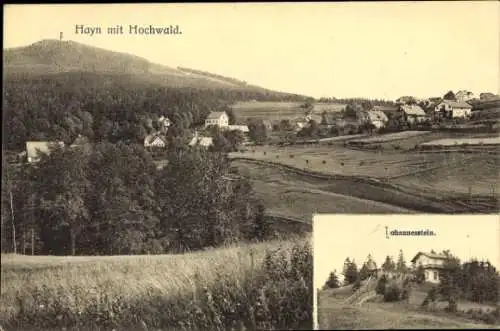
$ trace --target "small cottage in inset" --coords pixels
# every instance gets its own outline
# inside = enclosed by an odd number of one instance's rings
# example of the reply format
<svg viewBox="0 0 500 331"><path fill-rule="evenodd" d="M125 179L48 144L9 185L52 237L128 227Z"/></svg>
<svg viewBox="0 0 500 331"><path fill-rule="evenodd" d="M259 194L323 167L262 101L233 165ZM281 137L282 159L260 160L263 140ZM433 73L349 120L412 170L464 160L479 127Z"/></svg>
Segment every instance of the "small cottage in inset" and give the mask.
<svg viewBox="0 0 500 331"><path fill-rule="evenodd" d="M444 269L445 264L450 258L443 254L430 253L424 252L418 252L412 260L414 270L421 266L424 270L425 278L425 282L436 283L440 283L440 277Z"/></svg>
<svg viewBox="0 0 500 331"><path fill-rule="evenodd" d="M372 276L377 277L378 275L378 269L375 262L371 259L369 259L366 263L365 265L369 275Z"/></svg>

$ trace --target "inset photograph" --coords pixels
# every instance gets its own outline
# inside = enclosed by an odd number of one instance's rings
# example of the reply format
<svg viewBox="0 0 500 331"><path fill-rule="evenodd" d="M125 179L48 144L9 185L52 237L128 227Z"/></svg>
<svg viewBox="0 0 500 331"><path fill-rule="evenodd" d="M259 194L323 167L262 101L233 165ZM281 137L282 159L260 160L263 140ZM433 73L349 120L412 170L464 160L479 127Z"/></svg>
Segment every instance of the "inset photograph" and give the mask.
<svg viewBox="0 0 500 331"><path fill-rule="evenodd" d="M327 330L332 329L373 329L500 328L500 275L498 269L500 265L500 221L498 216L444 215L440 216L428 215L315 215L314 220L314 244L315 329Z"/></svg>

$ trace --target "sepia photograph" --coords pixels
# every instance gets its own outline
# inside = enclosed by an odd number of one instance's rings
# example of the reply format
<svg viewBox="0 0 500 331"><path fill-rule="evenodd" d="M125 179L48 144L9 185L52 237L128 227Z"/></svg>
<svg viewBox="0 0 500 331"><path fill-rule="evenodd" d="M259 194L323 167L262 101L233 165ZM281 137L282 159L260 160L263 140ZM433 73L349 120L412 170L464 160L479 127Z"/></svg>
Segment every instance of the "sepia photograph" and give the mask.
<svg viewBox="0 0 500 331"><path fill-rule="evenodd" d="M493 215L396 215L385 216L377 215L335 215L321 214L314 217L313 249L314 253L315 329L325 330L392 329L483 329L500 328L500 218Z"/></svg>
<svg viewBox="0 0 500 331"><path fill-rule="evenodd" d="M4 5L2 105L2 150L0 331L181 330L308 330L314 327L314 317L313 214L334 214L371 215L435 215L434 220L444 216L477 215L497 218L500 212L499 184L500 118L500 4L494 1L418 2L347 2L295 3L21 4ZM343 236L357 242L356 231L365 229L354 221ZM441 253L439 246L418 248L424 254ZM382 262L368 248L362 258L372 254L378 266ZM456 223L473 226L473 216ZM418 249L401 247L409 257ZM420 235L432 238L431 227ZM383 253L396 258L399 251Z"/></svg>

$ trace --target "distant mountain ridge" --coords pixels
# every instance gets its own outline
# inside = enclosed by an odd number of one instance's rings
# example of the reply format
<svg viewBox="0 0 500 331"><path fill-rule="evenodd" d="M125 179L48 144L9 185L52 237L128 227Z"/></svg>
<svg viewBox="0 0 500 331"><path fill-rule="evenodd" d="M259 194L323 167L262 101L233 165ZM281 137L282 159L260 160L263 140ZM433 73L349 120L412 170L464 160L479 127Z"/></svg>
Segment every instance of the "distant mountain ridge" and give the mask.
<svg viewBox="0 0 500 331"><path fill-rule="evenodd" d="M124 76L129 78L134 77L142 83L146 82L163 87L178 88L187 87L205 89L219 89L238 90L267 93L274 93L285 96L295 94L275 91L252 85L240 80L199 70L180 67L175 68L150 62L144 58L126 53L117 52L72 41L63 41L51 39L45 39L23 47L4 49L4 78L24 76L41 76L77 72Z"/></svg>

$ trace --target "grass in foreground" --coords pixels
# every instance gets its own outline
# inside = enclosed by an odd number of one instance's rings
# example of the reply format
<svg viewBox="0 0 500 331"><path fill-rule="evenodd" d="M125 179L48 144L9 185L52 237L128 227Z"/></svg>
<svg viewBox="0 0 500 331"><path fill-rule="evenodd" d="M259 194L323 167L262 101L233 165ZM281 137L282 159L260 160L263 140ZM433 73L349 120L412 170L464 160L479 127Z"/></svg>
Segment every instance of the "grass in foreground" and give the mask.
<svg viewBox="0 0 500 331"><path fill-rule="evenodd" d="M2 256L2 272L0 314L1 325L8 330L42 329L49 330L65 328L75 330L107 329L134 330L142 329L169 330L211 330L308 329L312 328L312 254L308 238L298 238L293 240L272 242L219 249L181 255L126 256L102 257L40 257L42 263L37 263L37 258L19 256L9 257Z"/></svg>

